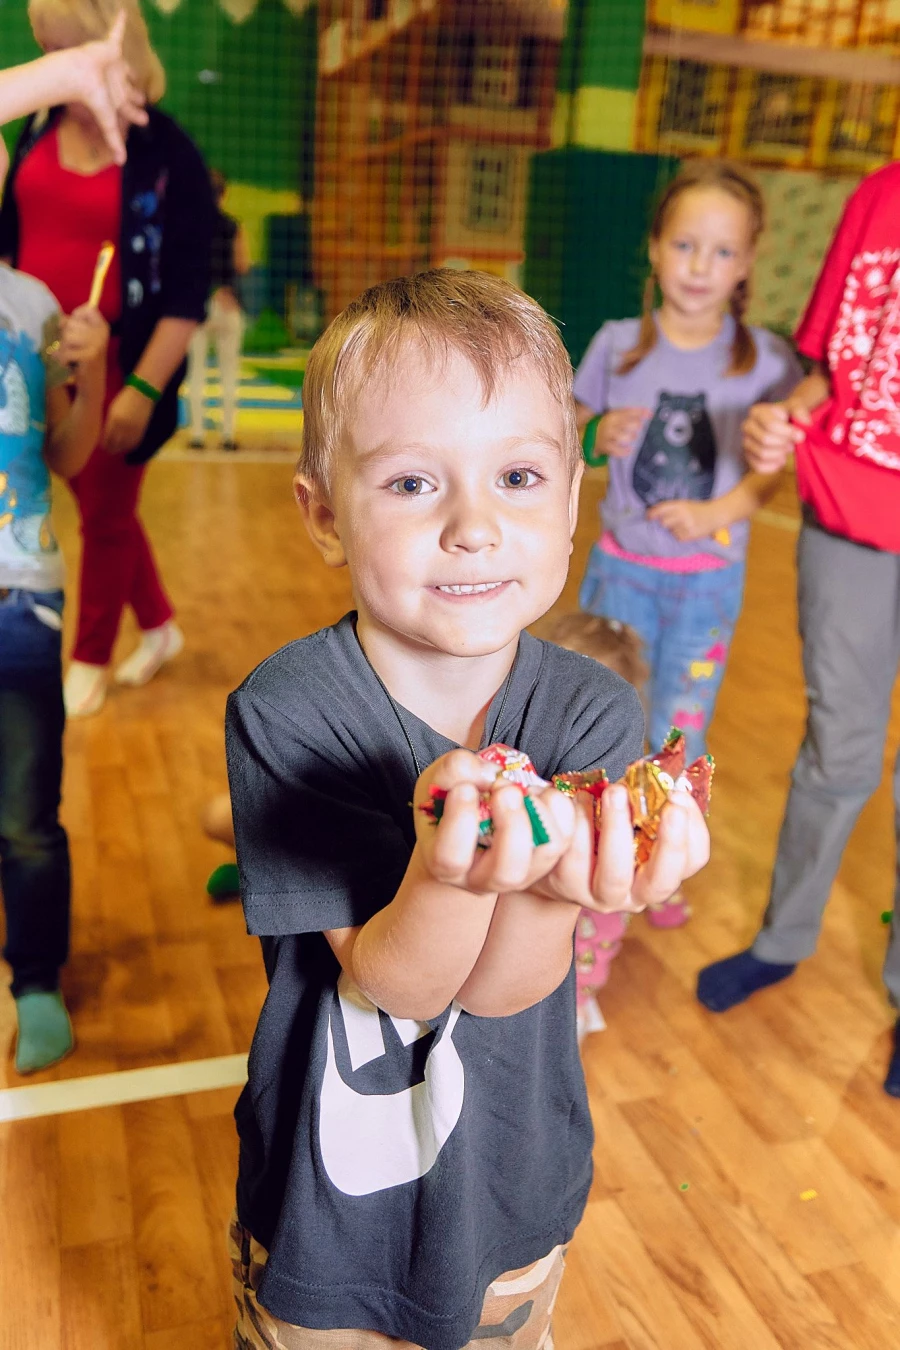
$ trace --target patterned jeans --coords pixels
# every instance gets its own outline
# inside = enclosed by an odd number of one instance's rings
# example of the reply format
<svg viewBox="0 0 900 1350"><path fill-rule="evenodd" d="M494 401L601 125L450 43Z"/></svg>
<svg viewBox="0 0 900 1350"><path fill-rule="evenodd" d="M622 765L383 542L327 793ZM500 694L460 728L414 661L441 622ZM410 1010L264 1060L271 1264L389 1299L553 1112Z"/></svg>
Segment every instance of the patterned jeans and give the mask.
<svg viewBox="0 0 900 1350"><path fill-rule="evenodd" d="M612 556L594 544L579 594L581 609L631 625L641 637L651 672L649 687L649 740L652 751L659 748L672 724L679 726L686 736L689 761L706 752L706 734L724 674L733 633L742 604L745 569L742 563L716 570L687 574L670 573Z"/></svg>

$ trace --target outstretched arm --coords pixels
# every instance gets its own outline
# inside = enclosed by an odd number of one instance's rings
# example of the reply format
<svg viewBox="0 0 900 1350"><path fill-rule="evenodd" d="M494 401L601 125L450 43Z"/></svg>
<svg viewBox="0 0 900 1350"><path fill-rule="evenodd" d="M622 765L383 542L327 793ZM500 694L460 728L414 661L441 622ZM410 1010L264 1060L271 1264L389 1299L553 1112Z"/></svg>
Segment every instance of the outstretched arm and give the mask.
<svg viewBox="0 0 900 1350"><path fill-rule="evenodd" d="M144 124L148 118L143 106L144 98L132 82L131 75L122 55L125 15L123 10L117 17L107 38L58 51L0 73L0 124L31 113L41 108L78 101L91 109L119 164L124 163L126 155L122 128L131 123Z"/></svg>

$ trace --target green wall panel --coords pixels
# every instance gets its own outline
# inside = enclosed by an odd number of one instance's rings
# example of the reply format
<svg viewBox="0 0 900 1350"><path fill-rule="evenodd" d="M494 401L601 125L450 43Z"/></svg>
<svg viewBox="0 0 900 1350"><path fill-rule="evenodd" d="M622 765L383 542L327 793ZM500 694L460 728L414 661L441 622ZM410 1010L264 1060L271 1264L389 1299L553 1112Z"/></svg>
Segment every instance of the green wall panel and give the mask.
<svg viewBox="0 0 900 1350"><path fill-rule="evenodd" d="M561 325L562 335L574 364L580 360L592 335L606 320L639 314L647 271L646 244L649 221L656 195L678 168L678 161L669 157L596 151L568 146L533 157L529 195L524 288L542 304Z"/></svg>
<svg viewBox="0 0 900 1350"><path fill-rule="evenodd" d="M570 0L565 38L562 46L557 86L560 93L570 93L586 85L620 89L637 90L640 80L645 19L645 0Z"/></svg>

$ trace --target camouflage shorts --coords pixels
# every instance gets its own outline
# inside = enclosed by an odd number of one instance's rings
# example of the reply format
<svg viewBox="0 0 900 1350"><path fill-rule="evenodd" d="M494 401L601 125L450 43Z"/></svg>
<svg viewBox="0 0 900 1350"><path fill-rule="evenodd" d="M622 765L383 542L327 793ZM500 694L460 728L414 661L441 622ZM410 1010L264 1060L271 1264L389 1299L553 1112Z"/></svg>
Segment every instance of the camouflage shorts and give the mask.
<svg viewBox="0 0 900 1350"><path fill-rule="evenodd" d="M317 1330L291 1325L273 1316L258 1304L256 1292L268 1254L234 1216L230 1225L229 1242L237 1315L233 1350L422 1350L411 1343L369 1330ZM492 1350L553 1350L551 1317L564 1266L565 1248L558 1246L535 1264L502 1275L489 1286L476 1333L464 1350L479 1350L488 1341Z"/></svg>

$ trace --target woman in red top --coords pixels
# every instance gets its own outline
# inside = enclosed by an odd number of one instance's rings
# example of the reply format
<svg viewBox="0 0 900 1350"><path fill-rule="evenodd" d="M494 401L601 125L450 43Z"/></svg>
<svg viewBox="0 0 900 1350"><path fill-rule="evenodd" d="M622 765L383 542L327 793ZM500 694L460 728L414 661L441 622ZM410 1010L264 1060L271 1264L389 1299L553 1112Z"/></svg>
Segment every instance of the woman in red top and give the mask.
<svg viewBox="0 0 900 1350"><path fill-rule="evenodd" d="M798 548L799 609L808 710L806 733L794 768L764 924L752 947L701 971L697 995L711 1011L723 1012L760 989L783 980L815 949L822 917L847 840L867 799L880 783L893 688L900 662L900 164L893 162L865 179L849 199L796 338L798 349L812 364L811 372L785 403L754 406L743 429L746 460L758 473L778 472L794 448L803 519ZM900 883L882 976L891 1002L900 1009ZM889 1095L900 1097L900 1020L884 1086ZM900 756L893 777L900 835Z"/></svg>
<svg viewBox="0 0 900 1350"><path fill-rule="evenodd" d="M79 616L73 656L65 682L66 708L71 717L97 712L105 700L108 666L125 603L132 605L142 635L138 648L114 672L120 684L142 685L184 645L137 511L146 461L172 432L186 351L195 327L204 317L213 206L206 169L186 135L153 107L166 82L135 0L31 0L29 12L37 41L49 52L104 34L119 7L126 9L125 55L150 106L147 126L129 129L126 164L120 167L92 113L81 104L69 104L27 128L15 158L0 223L0 250L13 256L18 268L39 278L55 293L65 313L86 301L101 244L112 240L118 248L101 295L100 310L112 327L107 382L107 403L102 440L84 471L71 482L81 513L83 544Z"/></svg>

